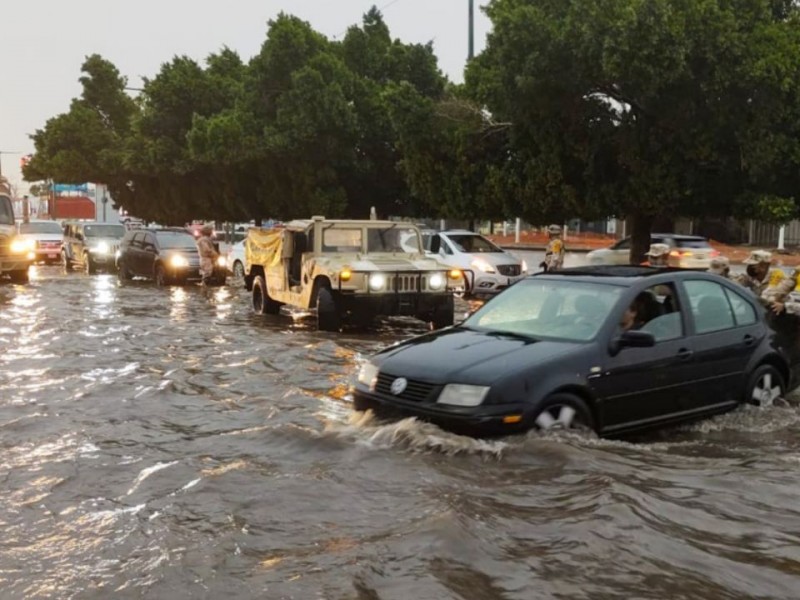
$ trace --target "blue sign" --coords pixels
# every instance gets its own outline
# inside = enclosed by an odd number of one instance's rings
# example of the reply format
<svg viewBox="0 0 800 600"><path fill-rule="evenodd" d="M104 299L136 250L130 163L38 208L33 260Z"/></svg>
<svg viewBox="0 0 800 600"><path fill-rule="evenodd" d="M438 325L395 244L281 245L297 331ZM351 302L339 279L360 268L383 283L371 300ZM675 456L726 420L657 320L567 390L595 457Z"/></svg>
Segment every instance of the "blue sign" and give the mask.
<svg viewBox="0 0 800 600"><path fill-rule="evenodd" d="M54 184L53 189L55 193L75 192L80 193L88 193L89 189L87 184Z"/></svg>

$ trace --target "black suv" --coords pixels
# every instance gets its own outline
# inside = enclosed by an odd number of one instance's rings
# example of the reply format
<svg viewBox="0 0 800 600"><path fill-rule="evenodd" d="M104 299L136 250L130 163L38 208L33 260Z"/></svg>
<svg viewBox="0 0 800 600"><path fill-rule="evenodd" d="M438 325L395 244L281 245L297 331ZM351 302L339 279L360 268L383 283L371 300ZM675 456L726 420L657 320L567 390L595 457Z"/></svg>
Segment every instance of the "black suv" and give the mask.
<svg viewBox="0 0 800 600"><path fill-rule="evenodd" d="M200 280L200 260L195 238L188 230L181 228L153 228L128 231L122 241L116 263L120 280L128 280L136 276L151 278L160 286L175 283L185 283L191 280ZM225 283L226 269L225 265L217 265L211 283L217 285L221 285Z"/></svg>
<svg viewBox="0 0 800 600"><path fill-rule="evenodd" d="M106 223L90 222L92 223L70 223L65 225L61 253L62 263L67 271L77 267L90 274L95 273L98 269L113 270L115 266L115 255L126 230L123 225Z"/></svg>

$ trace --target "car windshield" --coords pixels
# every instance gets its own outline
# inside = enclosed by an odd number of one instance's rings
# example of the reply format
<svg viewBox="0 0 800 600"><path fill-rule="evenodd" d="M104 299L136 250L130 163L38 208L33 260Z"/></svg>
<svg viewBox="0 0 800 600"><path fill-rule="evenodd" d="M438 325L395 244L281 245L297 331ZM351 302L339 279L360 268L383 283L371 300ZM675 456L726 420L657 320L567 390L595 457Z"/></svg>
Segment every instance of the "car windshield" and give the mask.
<svg viewBox="0 0 800 600"><path fill-rule="evenodd" d="M487 239L477 234L448 234L448 238L452 241L458 250L465 253L486 253L503 252L500 248Z"/></svg>
<svg viewBox="0 0 800 600"><path fill-rule="evenodd" d="M482 331L504 333L529 337L566 341L588 341L595 337L607 319L625 288L604 283L582 282L536 278L531 278L515 284L478 310L462 324L467 328Z"/></svg>
<svg viewBox="0 0 800 600"><path fill-rule="evenodd" d="M367 231L368 252L387 252L420 253L421 249L421 243L418 231L412 228L397 226L391 226L384 228L369 228Z"/></svg>
<svg viewBox="0 0 800 600"><path fill-rule="evenodd" d="M62 227L56 222L30 222L28 223L20 223L19 230L20 234L34 234L43 233L62 234Z"/></svg>
<svg viewBox="0 0 800 600"><path fill-rule="evenodd" d="M0 196L0 224L10 225L14 225L15 221L12 205L10 199L6 196Z"/></svg>
<svg viewBox="0 0 800 600"><path fill-rule="evenodd" d="M362 229L342 228L332 228L330 227L323 230L323 237L322 248L323 252L333 252L356 253L362 251L362 238L363 234Z"/></svg>
<svg viewBox="0 0 800 600"><path fill-rule="evenodd" d="M84 231L87 238L114 238L121 239L124 235L126 231L125 227L123 225L103 224L101 225L87 225L84 227Z"/></svg>
<svg viewBox="0 0 800 600"><path fill-rule="evenodd" d="M189 232L163 231L159 231L155 233L161 247L165 249L196 249L197 245L194 237Z"/></svg>

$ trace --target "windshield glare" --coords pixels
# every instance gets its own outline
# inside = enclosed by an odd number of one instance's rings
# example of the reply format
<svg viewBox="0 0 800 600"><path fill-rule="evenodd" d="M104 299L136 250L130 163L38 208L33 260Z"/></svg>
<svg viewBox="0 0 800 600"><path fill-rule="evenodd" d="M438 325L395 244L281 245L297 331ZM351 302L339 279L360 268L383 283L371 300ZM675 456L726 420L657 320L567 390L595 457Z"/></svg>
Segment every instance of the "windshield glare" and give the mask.
<svg viewBox="0 0 800 600"><path fill-rule="evenodd" d="M596 336L623 292L625 288L606 284L583 282L574 282L534 278L519 282L482 307L464 322L465 326L475 330L504 332L531 337L577 342L590 340Z"/></svg>
<svg viewBox="0 0 800 600"><path fill-rule="evenodd" d="M197 245L193 236L189 233L177 232L156 232L157 238L161 247L165 249L196 249Z"/></svg>
<svg viewBox="0 0 800 600"><path fill-rule="evenodd" d="M460 235L448 234L449 239L453 242L458 250L465 253L479 253L502 252L500 248L487 239L479 235L471 234Z"/></svg>
<svg viewBox="0 0 800 600"><path fill-rule="evenodd" d="M20 223L19 230L20 234L34 234L39 233L62 234L62 227L56 222L30 222L28 223Z"/></svg>
<svg viewBox="0 0 800 600"><path fill-rule="evenodd" d="M108 225L105 224L101 225L88 225L84 227L85 237L121 238L122 238L126 231L124 226L120 225Z"/></svg>

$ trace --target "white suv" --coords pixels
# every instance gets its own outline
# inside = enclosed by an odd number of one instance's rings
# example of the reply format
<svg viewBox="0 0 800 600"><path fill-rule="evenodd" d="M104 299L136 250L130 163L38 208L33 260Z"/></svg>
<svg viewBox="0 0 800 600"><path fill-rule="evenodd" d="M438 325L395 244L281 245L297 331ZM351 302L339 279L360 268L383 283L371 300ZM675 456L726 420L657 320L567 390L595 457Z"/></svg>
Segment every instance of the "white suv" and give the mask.
<svg viewBox="0 0 800 600"><path fill-rule="evenodd" d="M525 261L502 249L481 235L467 230L452 230L440 232L424 232L423 237L426 251L448 266L464 270L467 287L469 295L494 295L527 275L528 268Z"/></svg>

